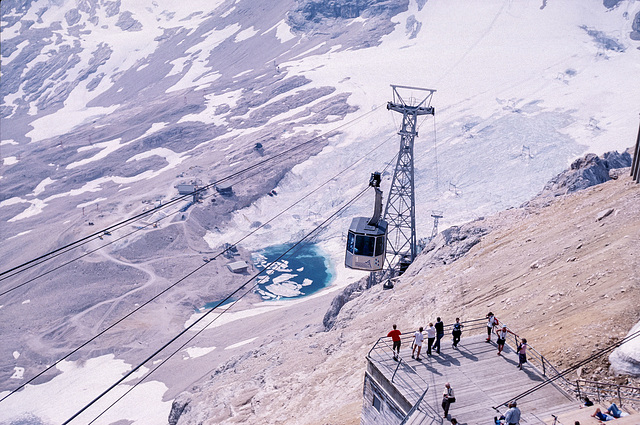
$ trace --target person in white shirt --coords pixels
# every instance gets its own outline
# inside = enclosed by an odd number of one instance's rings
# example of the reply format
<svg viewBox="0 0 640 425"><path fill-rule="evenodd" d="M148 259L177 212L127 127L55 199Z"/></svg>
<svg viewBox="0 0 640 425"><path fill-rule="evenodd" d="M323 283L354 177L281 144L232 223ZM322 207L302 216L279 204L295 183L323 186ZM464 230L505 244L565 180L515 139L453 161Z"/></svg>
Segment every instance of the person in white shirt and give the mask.
<svg viewBox="0 0 640 425"><path fill-rule="evenodd" d="M496 327L499 323L497 319L493 313L489 312L486 317L488 321L487 324L487 337L486 342L490 342L491 341L491 337L494 327Z"/></svg>
<svg viewBox="0 0 640 425"><path fill-rule="evenodd" d="M521 414L520 410L516 407L517 405L516 401L513 401L509 403L509 410L506 412L505 417L505 423L508 425L518 425L520 421L520 418Z"/></svg>
<svg viewBox="0 0 640 425"><path fill-rule="evenodd" d="M498 355L501 355L502 350L503 351L506 340L507 334L510 333L517 337L519 336L507 328L508 327L503 325L501 329L497 331L498 339L497 343L498 349Z"/></svg>
<svg viewBox="0 0 640 425"><path fill-rule="evenodd" d="M429 327L427 329L427 355L431 357L432 351L432 347L436 337L436 330L433 324L434 323L429 323Z"/></svg>
<svg viewBox="0 0 640 425"><path fill-rule="evenodd" d="M422 333L423 331L423 327L420 327L418 331L414 334L414 337L412 353L412 358L414 358L417 360L421 360L420 358L420 354L423 341L424 337ZM413 357L416 350L417 347L417 357Z"/></svg>

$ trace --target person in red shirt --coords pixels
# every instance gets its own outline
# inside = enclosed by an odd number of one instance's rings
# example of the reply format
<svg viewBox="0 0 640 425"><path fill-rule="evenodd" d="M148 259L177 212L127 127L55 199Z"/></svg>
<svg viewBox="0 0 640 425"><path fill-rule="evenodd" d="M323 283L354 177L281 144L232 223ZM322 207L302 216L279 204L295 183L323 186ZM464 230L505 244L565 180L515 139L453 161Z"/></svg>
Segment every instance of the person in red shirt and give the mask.
<svg viewBox="0 0 640 425"><path fill-rule="evenodd" d="M397 329L397 325L395 323L393 326L393 330L389 332L387 336L392 338L393 344L394 360L398 360L401 344L401 332Z"/></svg>

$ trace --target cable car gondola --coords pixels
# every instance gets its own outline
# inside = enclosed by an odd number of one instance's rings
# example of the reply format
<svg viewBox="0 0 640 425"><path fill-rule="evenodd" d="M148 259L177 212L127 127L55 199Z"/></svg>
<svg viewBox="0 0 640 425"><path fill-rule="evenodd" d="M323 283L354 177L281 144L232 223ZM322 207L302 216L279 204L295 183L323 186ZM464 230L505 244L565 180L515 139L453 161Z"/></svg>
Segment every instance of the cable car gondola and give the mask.
<svg viewBox="0 0 640 425"><path fill-rule="evenodd" d="M370 180L369 185L373 187L375 191L375 204L373 217L369 218L365 217L357 217L353 218L348 232L345 259L345 266L352 269L368 271L378 271L383 269L385 255L386 253L386 240L388 223L384 220L380 218L382 211L382 192L379 187L381 180L380 173L373 173Z"/></svg>

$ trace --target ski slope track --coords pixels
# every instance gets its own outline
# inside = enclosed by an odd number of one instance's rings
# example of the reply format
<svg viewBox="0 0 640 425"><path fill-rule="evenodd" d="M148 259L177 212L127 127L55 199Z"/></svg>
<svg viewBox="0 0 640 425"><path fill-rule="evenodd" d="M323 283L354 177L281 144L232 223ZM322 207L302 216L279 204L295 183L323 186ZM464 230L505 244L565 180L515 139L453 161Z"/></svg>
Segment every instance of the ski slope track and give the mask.
<svg viewBox="0 0 640 425"><path fill-rule="evenodd" d="M61 423L200 315L206 304L222 299L250 275L231 273L225 265L231 261L251 261L251 254L265 247L295 242L365 187L371 172L383 170L397 149L400 117L385 109L393 84L434 89L435 116L421 119L415 149L418 238L431 235L432 210L443 211L440 230L523 204L542 189L546 182L587 152L624 151L636 141L640 91L640 2L629 0L534 1L514 0L459 1L433 0L194 0L189 2L116 0L2 0L0 7L0 261L2 272L113 224L163 204L178 196L177 184L207 185L309 140L314 142L210 189L195 203L189 198L0 283L0 398L207 261L206 267L0 403L0 423ZM371 199L364 197L314 239L334 270L330 286L308 297L264 302L258 293L251 293L95 423L166 423L175 397L227 361L245 356L270 341L319 327L335 293L365 275L343 268L344 231L353 216L370 215ZM76 422L87 423L167 356L151 362ZM239 244L234 256L215 258L224 245L235 242L324 182L329 183ZM383 174L383 191L390 187L390 169ZM421 96L408 90L407 100Z"/></svg>

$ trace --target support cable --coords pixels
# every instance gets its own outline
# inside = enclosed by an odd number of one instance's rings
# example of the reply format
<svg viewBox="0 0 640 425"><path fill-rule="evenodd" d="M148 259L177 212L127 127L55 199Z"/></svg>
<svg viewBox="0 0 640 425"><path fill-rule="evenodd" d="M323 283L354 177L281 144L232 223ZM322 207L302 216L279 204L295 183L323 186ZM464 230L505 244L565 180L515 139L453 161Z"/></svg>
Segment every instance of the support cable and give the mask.
<svg viewBox="0 0 640 425"><path fill-rule="evenodd" d="M437 139L436 122L435 113L433 116L433 123L434 145L434 153L435 161L436 183L436 194L440 193L439 192L439 170L438 165L437 144Z"/></svg>
<svg viewBox="0 0 640 425"><path fill-rule="evenodd" d="M69 418L62 425L68 424L116 387L126 380L148 362L163 351L170 345L215 311L215 308L220 306L242 290L250 283L284 257L291 251L320 229L333 220L357 200L367 191L369 187L367 187L360 192L320 224L300 239L282 254L270 263L262 270L256 273L238 288L228 295L215 306L171 339L109 387ZM249 293L258 284L257 282L241 295L240 299ZM191 339L182 346L171 354L167 359L176 354L183 347L191 341ZM209 324L210 324L229 310L224 310L217 315ZM195 334L194 338L207 327ZM134 386L140 383L144 379L140 379ZM156 366L152 371L158 370Z"/></svg>
<svg viewBox="0 0 640 425"><path fill-rule="evenodd" d="M147 228L153 224L158 223L174 216L183 211L179 209L152 223L149 223L145 225L108 242L96 248L69 260L51 269L41 273L23 282L0 293L0 297L1 297L15 290L51 273L58 270L63 267L92 254L127 237ZM84 245L89 242L95 240L96 238L93 239L75 247L70 248L65 251L55 255L53 258L63 254ZM381 146L385 141L373 149L350 166L350 167L354 165L362 159ZM216 195L214 193L209 195L205 195L202 199L207 199ZM259 173L259 170L248 176L245 180L254 176ZM346 170L344 170L332 178L334 178ZM325 185L324 184L315 189L316 190ZM263 226L259 226L257 230Z"/></svg>
<svg viewBox="0 0 640 425"><path fill-rule="evenodd" d="M69 249L73 249L101 236L103 234L119 228L139 220L144 217L183 200L205 191L219 184L257 168L266 163L282 157L284 157L299 149L312 144L320 139L349 126L380 108L381 104L359 116L333 129L320 134L307 141L274 155L202 187L190 193L171 199L164 204L138 214L81 238L21 264L0 272L0 281L1 281L29 269L65 252Z"/></svg>
<svg viewBox="0 0 640 425"><path fill-rule="evenodd" d="M0 399L0 403L13 394L17 392L53 368L62 361L66 359L97 339L146 306L157 299L164 294L207 265L208 262L203 264L174 283L167 287L159 293L107 327L103 330L65 355L31 378L16 388ZM391 136L377 145L365 154L337 173L310 192L287 207L259 226L213 257L210 261L218 258L226 253L234 246L239 244L303 201L350 169L354 167L368 156L380 148L394 137ZM121 237L75 259L71 261L77 260L117 241L123 237ZM72 261L64 264L65 265Z"/></svg>

